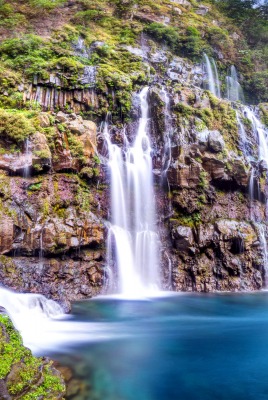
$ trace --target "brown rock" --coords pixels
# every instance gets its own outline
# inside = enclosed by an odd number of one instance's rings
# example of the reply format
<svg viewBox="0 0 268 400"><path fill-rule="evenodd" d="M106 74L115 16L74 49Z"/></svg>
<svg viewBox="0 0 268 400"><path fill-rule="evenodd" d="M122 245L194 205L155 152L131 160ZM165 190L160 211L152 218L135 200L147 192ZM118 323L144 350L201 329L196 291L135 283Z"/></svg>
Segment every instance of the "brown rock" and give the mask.
<svg viewBox="0 0 268 400"><path fill-rule="evenodd" d="M188 188L197 186L199 184L200 180L199 175L200 177L201 168L200 164L196 163L193 163L189 165L178 164L177 166L173 166L169 169L168 174L169 183L173 186L177 186L183 188Z"/></svg>
<svg viewBox="0 0 268 400"><path fill-rule="evenodd" d="M12 218L6 215L2 215L0 218L0 253L3 254L7 253L12 249L14 236L14 223Z"/></svg>
<svg viewBox="0 0 268 400"><path fill-rule="evenodd" d="M222 179L226 177L225 170L225 165L223 161L217 159L216 156L210 155L206 152L202 160L202 164L205 171L209 173L209 174L213 180Z"/></svg>

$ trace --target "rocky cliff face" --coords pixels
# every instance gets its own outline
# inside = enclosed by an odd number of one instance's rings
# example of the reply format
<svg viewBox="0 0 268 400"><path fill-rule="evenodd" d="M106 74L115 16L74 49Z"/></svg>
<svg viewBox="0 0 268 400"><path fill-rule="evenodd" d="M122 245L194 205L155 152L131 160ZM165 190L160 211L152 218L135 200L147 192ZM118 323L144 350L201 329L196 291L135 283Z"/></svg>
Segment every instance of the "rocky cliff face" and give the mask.
<svg viewBox="0 0 268 400"><path fill-rule="evenodd" d="M103 283L104 269L104 225L102 219L105 213L105 186L96 182L100 179L100 161L96 152L96 125L73 114L69 115L59 112L50 120L51 115L43 113L38 115L40 126L44 133L35 131L27 141L27 150L23 144L22 152L1 154L1 212L0 235L1 268L0 272L2 284L16 290L43 293L65 303L68 309L68 301L83 298L98 293Z"/></svg>
<svg viewBox="0 0 268 400"><path fill-rule="evenodd" d="M218 57L218 65L224 77L230 60L248 71L239 60L239 32L223 32L224 20L211 5L187 1L147 2L138 9L133 2L117 2L113 5L102 1L91 3L77 1L62 5L66 15L55 28L51 24L59 9L45 12L49 30L43 33L36 15L29 19L36 35L27 35L27 24L23 28L21 49L6 27L5 39L0 46L5 81L0 77L1 124L0 131L0 214L0 281L4 286L20 291L42 293L63 303L68 310L70 301L95 295L105 288L107 277L105 258L106 222L109 218L109 177L107 173L107 152L101 132L101 123L110 111L113 139L120 144L125 133L131 140L139 114L136 92L146 85L150 86L149 97L157 203L162 246L161 255L163 286L168 289L188 291L233 291L262 289L266 280L264 239L267 234L266 219L266 166L258 161L258 142L240 104L217 98L207 91L202 64L202 51L210 51ZM236 112L240 115L246 127L250 157L243 150ZM255 169L255 191L250 198L248 189L253 165ZM14 2L18 14L25 12ZM49 57L47 65L41 57ZM198 28L189 25L192 20ZM261 108L265 117L265 105ZM17 57L21 50L23 57Z"/></svg>

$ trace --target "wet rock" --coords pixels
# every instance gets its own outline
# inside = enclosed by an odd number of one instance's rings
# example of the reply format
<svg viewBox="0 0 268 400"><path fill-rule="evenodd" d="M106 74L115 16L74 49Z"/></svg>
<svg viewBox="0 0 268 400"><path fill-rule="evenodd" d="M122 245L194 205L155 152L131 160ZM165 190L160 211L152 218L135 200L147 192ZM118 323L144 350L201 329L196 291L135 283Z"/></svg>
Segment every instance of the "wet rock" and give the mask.
<svg viewBox="0 0 268 400"><path fill-rule="evenodd" d="M35 170L40 171L50 169L51 165L51 161L52 157L50 149L48 145L47 140L45 135L39 132L37 132L31 137L32 149L32 165Z"/></svg>
<svg viewBox="0 0 268 400"><path fill-rule="evenodd" d="M11 400L12 398L9 394L4 380L2 379L0 379L0 398L3 400Z"/></svg>
<svg viewBox="0 0 268 400"><path fill-rule="evenodd" d="M13 219L10 217L6 215L2 215L0 219L0 253L3 254L7 253L11 250L14 237L14 228Z"/></svg>
<svg viewBox="0 0 268 400"><path fill-rule="evenodd" d="M175 187L177 186L183 188L194 187L198 185L200 181L200 173L202 168L201 168L200 164L196 163L193 162L193 163L189 165L179 164L172 165L168 172L168 178L171 185Z"/></svg>
<svg viewBox="0 0 268 400"><path fill-rule="evenodd" d="M15 153L11 154L7 153L5 154L1 154L0 157L0 169L6 171L10 174L14 174L23 175L25 168L31 168L32 166L32 155L30 154L26 155L26 153L22 154L23 153Z"/></svg>
<svg viewBox="0 0 268 400"><path fill-rule="evenodd" d="M64 113L61 111L59 111L56 116L56 120L61 123L66 123L68 120L68 115Z"/></svg>
<svg viewBox="0 0 268 400"><path fill-rule="evenodd" d="M246 187L248 186L249 178L249 171L246 167L244 161L240 159L235 159L230 162L231 166L231 171L230 173L232 176L236 181L238 185Z"/></svg>
<svg viewBox="0 0 268 400"><path fill-rule="evenodd" d="M216 229L220 232L221 236L221 240L225 241L229 241L233 239L242 239L245 249L249 249L257 239L256 233L250 224L245 222L241 222L229 220L221 220L216 223Z"/></svg>
<svg viewBox="0 0 268 400"><path fill-rule="evenodd" d="M201 151L205 151L207 149L209 140L209 131L207 130L200 132L197 133L197 140Z"/></svg>
<svg viewBox="0 0 268 400"><path fill-rule="evenodd" d="M193 245L194 241L192 230L190 227L183 226L179 226L174 228L173 227L172 235L175 241L175 245L177 249L177 250L184 251L188 250L192 245Z"/></svg>
<svg viewBox="0 0 268 400"><path fill-rule="evenodd" d="M150 61L154 64L166 64L167 61L167 57L165 53L166 52L158 51L150 55Z"/></svg>
<svg viewBox="0 0 268 400"><path fill-rule="evenodd" d="M187 0L172 0L170 1L176 4L181 5L185 8L188 9L190 9L192 7L191 3Z"/></svg>
<svg viewBox="0 0 268 400"><path fill-rule="evenodd" d="M196 11L195 10L196 14L204 16L205 15L209 12L210 8L209 7L204 5L200 5Z"/></svg>
<svg viewBox="0 0 268 400"><path fill-rule="evenodd" d="M50 126L50 121L49 114L42 112L39 115L39 119L41 127L42 127L46 128Z"/></svg>
<svg viewBox="0 0 268 400"><path fill-rule="evenodd" d="M206 247L210 245L215 241L219 238L218 237L217 233L213 224L203 225L202 223L198 228L198 244L201 248Z"/></svg>
<svg viewBox="0 0 268 400"><path fill-rule="evenodd" d="M59 258L21 257L15 258L0 256L0 281L6 287L20 292L35 293L39 293L60 303L66 312L70 312L70 302L89 298L100 293L105 277L104 261L93 260L89 263L81 260L82 255L78 258L77 253L73 252L68 256Z"/></svg>
<svg viewBox="0 0 268 400"><path fill-rule="evenodd" d="M225 146L225 143L223 138L219 131L215 130L216 131L209 131L208 139L208 143L210 150L216 152L216 153L221 152L222 152Z"/></svg>
<svg viewBox="0 0 268 400"><path fill-rule="evenodd" d="M202 165L204 169L208 172L212 179L216 180L225 178L226 177L225 170L225 163L214 156L210 155L207 153L203 156L202 161Z"/></svg>

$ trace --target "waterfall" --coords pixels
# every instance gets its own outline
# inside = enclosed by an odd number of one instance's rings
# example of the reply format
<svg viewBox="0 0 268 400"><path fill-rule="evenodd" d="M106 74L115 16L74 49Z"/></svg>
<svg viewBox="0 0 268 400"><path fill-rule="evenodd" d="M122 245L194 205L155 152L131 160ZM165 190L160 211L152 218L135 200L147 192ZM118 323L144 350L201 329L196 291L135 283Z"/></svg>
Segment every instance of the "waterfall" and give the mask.
<svg viewBox="0 0 268 400"><path fill-rule="evenodd" d="M149 88L145 87L139 95L141 106L141 117L139 121L136 137L132 145L126 140L122 148L112 142L107 121L104 130L104 135L107 141L109 156L109 166L111 178L111 210L112 218L108 236L108 269L118 281L117 289L113 278L109 284L110 290L118 290L121 294L133 296L147 295L157 290L159 286L159 276L158 263L159 257L157 249L158 245L158 236L156 232L154 192L153 187L152 158L152 151L148 134L148 104L147 97ZM116 268L112 266L115 261Z"/></svg>
<svg viewBox="0 0 268 400"><path fill-rule="evenodd" d="M236 112L236 115L239 132L240 142L240 147L244 155L245 155L247 159L249 155L248 150L248 141L246 132L245 127L241 118L238 112Z"/></svg>
<svg viewBox="0 0 268 400"><path fill-rule="evenodd" d="M29 348L37 355L43 356L48 351L67 351L65 345L70 346L72 342L81 343L88 343L89 341L104 340L118 337L118 333L112 323L98 322L73 321L72 317L66 315L60 305L54 301L48 299L42 295L38 294L26 294L16 293L10 290L0 287L0 312L2 307L4 308L11 319L15 327L20 333L22 337L24 346Z"/></svg>
<svg viewBox="0 0 268 400"><path fill-rule="evenodd" d="M258 224L260 223L256 224L259 234L259 238L261 245L262 249L264 266L265 272L265 287L267 287L268 281L268 248L267 241L263 224Z"/></svg>
<svg viewBox="0 0 268 400"><path fill-rule="evenodd" d="M20 294L0 287L0 306L5 309L12 321L15 327L21 334L23 338L24 345L28 346L34 349L37 343L51 339L45 336L43 338L44 331L47 326L49 320L63 316L64 312L60 305L54 301L50 300L39 294Z"/></svg>
<svg viewBox="0 0 268 400"><path fill-rule="evenodd" d="M258 145L259 151L259 161L264 160L268 165L268 144L267 140L268 132L267 130L260 120L255 114L249 107L245 107L244 110L245 116L251 121L253 132L256 137L258 141L259 147Z"/></svg>
<svg viewBox="0 0 268 400"><path fill-rule="evenodd" d="M256 197L260 200L261 198L261 191L258 182L256 182L256 175L258 171L254 165L251 170L251 174L249 184L249 195L251 204L250 215L251 220L253 220L258 230L258 234L262 249L264 266L266 279L265 282L266 287L268 283L268 247L264 226L256 221L253 210L253 202ZM268 165L268 131L256 115L252 109L248 107L244 107L244 114L247 119L251 122L252 131L258 143L258 161L264 161L265 164ZM246 134L244 126L240 118L238 116L240 131L241 138L246 137ZM248 155L245 148L244 150L246 155ZM266 207L267 209L267 202Z"/></svg>
<svg viewBox="0 0 268 400"><path fill-rule="evenodd" d="M28 178L30 175L30 167L32 163L32 153L30 147L30 142L28 138L27 138L25 142L25 146L24 161L23 176L24 178Z"/></svg>
<svg viewBox="0 0 268 400"><path fill-rule="evenodd" d="M207 81L206 83L208 88L216 97L221 98L221 93L219 76L216 64L214 58L210 59L204 52L205 65L205 69Z"/></svg>
<svg viewBox="0 0 268 400"><path fill-rule="evenodd" d="M231 101L240 101L244 104L244 97L243 90L239 82L236 68L232 65L230 69L230 75L226 77L226 81L227 99Z"/></svg>

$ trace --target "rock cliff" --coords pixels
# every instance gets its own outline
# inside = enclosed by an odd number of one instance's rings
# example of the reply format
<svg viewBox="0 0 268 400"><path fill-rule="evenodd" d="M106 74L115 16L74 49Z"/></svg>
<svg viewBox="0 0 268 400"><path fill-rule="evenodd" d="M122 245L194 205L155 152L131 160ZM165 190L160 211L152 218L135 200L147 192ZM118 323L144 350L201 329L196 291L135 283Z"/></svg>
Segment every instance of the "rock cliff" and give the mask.
<svg viewBox="0 0 268 400"><path fill-rule="evenodd" d="M240 56L244 52L251 53L243 35L212 3L181 0L165 1L55 1L37 1L24 2L13 1L0 11L5 17L1 26L0 63L0 284L18 291L40 293L59 301L68 309L71 301L90 297L105 289L109 273L106 269L106 240L109 215L109 176L107 168L107 149L100 124L108 117L115 143L122 143L125 135L131 140L140 112L136 94L143 86L149 86L150 133L153 144L155 183L157 194L158 227L161 234L162 286L166 288L181 291L236 291L261 289L266 285L266 264L264 243L267 235L266 214L266 165L258 160L258 140L241 104L216 97L209 91L204 71L203 52L216 58L223 85L230 65L234 64L239 68L248 101L264 102L257 110L260 118L267 119L266 94L261 90L254 92L257 76L263 80L265 74ZM248 152L241 146L241 133L237 116L241 117L246 131ZM248 194L253 168L255 173L253 194Z"/></svg>

